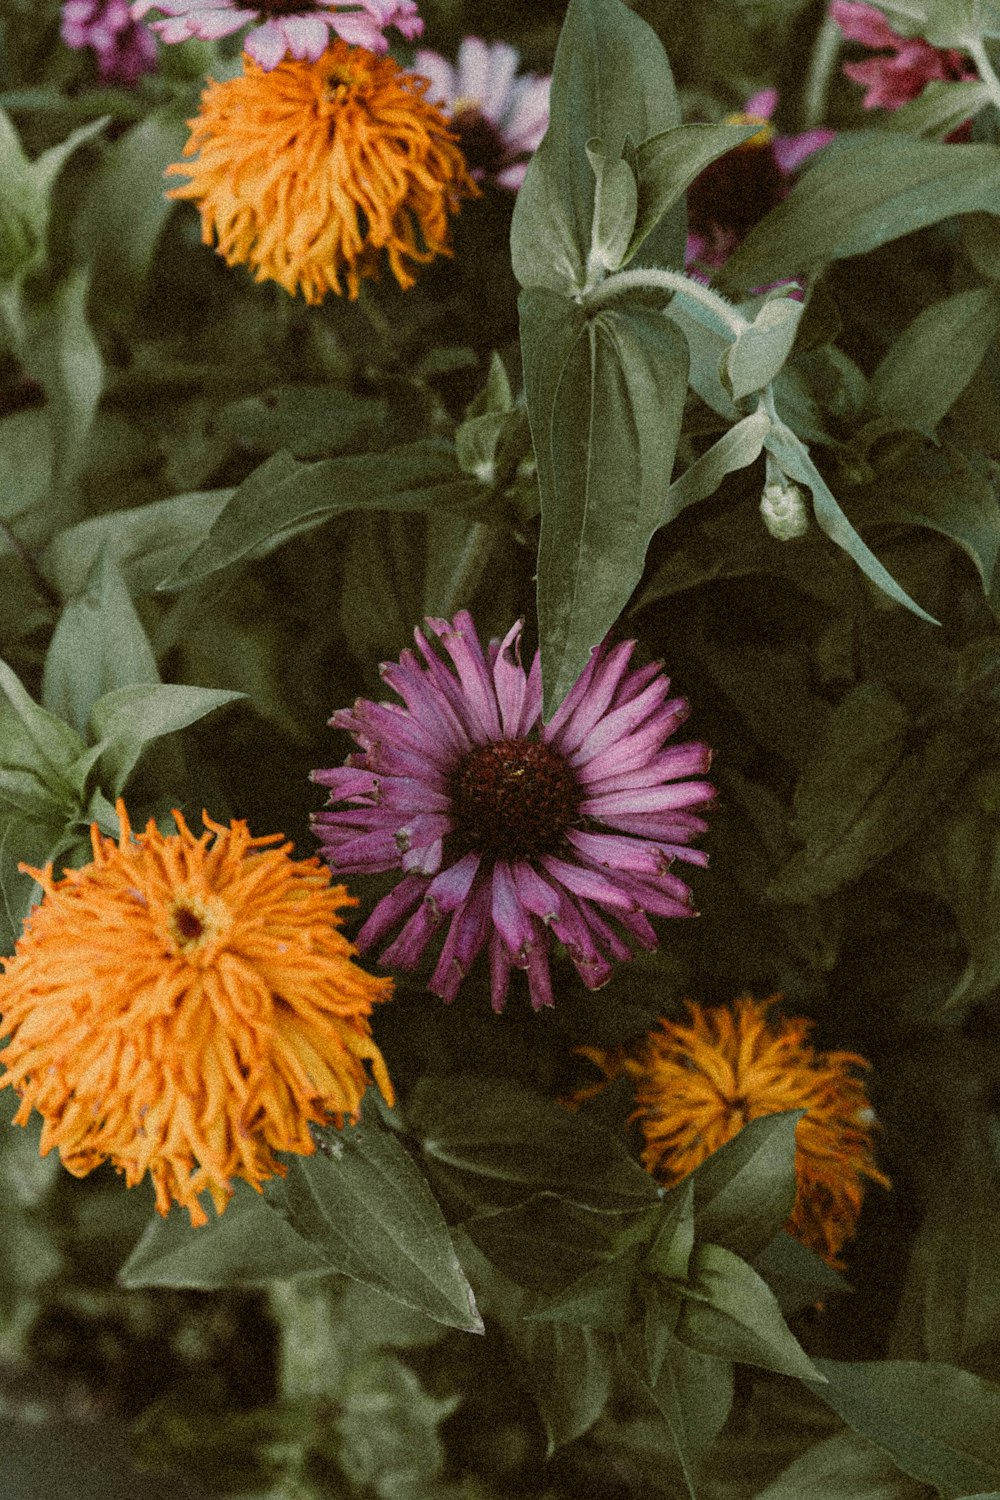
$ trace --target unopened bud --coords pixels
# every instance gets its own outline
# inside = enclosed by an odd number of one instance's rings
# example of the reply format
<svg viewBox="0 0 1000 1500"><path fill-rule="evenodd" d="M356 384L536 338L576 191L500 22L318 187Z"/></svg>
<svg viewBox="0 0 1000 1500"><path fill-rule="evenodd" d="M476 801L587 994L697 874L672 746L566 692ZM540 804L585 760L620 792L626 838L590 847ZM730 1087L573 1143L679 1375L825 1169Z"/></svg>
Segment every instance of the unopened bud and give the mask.
<svg viewBox="0 0 1000 1500"><path fill-rule="evenodd" d="M809 529L810 521L809 510L801 489L795 484L786 480L782 482L770 481L765 484L759 510L770 535L781 542L802 538Z"/></svg>

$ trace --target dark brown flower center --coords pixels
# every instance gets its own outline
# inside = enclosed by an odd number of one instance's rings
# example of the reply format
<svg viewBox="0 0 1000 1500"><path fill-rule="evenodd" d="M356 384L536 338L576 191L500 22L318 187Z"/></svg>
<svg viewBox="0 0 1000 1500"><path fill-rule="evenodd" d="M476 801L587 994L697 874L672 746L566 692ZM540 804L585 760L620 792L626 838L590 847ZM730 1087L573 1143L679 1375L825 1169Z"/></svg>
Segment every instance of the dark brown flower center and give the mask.
<svg viewBox="0 0 1000 1500"><path fill-rule="evenodd" d="M452 115L449 123L459 138L459 144L471 172L493 177L512 160L501 136L494 125L476 107L459 103Z"/></svg>
<svg viewBox="0 0 1000 1500"><path fill-rule="evenodd" d="M174 925L179 936L186 941L192 941L200 937L204 929L203 924L199 917L188 908L182 906L175 909L173 916Z"/></svg>
<svg viewBox="0 0 1000 1500"><path fill-rule="evenodd" d="M785 184L769 143L752 141L719 157L699 174L689 186L687 199L689 232L693 234L708 234L715 225L731 229L741 238L781 200L785 191Z"/></svg>
<svg viewBox="0 0 1000 1500"><path fill-rule="evenodd" d="M582 794L576 778L565 759L547 745L530 740L508 740L473 749L455 766L450 785L456 836L464 848L497 858L513 860L557 852L568 828L577 820Z"/></svg>

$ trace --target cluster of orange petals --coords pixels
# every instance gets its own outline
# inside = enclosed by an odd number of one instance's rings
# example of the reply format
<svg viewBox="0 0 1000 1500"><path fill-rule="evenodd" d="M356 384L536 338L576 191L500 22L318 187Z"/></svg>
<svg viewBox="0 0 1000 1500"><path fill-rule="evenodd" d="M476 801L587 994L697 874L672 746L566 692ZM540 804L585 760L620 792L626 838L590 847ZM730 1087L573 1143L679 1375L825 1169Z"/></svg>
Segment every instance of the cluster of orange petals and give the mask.
<svg viewBox="0 0 1000 1500"><path fill-rule="evenodd" d="M688 1002L688 1022L664 1020L633 1051L580 1048L610 1078L626 1074L632 1081L636 1099L635 1114L644 1138L643 1164L665 1186L675 1185L754 1118L799 1109L807 1111L796 1127L797 1197L786 1230L837 1268L843 1248L856 1229L867 1179L888 1187L888 1179L875 1167L872 1111L859 1072L869 1066L860 1055L844 1051L818 1052L807 1040L812 1021L773 1014L779 995L758 1002L746 995L732 1005L707 1008Z"/></svg>
<svg viewBox="0 0 1000 1500"><path fill-rule="evenodd" d="M246 264L260 281L275 280L292 295L300 290L308 303L320 303L329 291L357 296L361 279L378 277L383 251L399 284L406 289L415 281L413 267L450 252L450 220L464 198L478 193L444 113L425 99L427 81L404 71L394 61L337 39L316 62L287 59L269 72L245 56L243 75L207 87L183 155L198 158L166 169L191 179L168 196L195 201L201 214L203 243L213 243L229 265Z"/></svg>
<svg viewBox="0 0 1000 1500"><path fill-rule="evenodd" d="M149 1171L161 1214L175 1201L188 1209L193 1225L207 1222L198 1196L207 1189L219 1213L231 1197L234 1176L255 1186L284 1169L275 1151L309 1154L315 1149L309 1124L356 1120L370 1072L391 1104L393 1087L368 1025L373 1003L389 998L393 981L371 977L352 961L356 951L338 930L340 909L355 902L316 858L295 860L280 835L253 839L243 821L221 826L203 815L206 831L196 838L176 811L177 834L163 835L152 821L134 836L120 802L118 843L92 828L93 862L53 880L51 867L32 873L45 891L0 979L0 1036L7 1037L0 1087L13 1086L22 1099L14 1122L25 1125L33 1107L43 1116L41 1154L58 1147L66 1168L81 1177L108 1158L133 1186Z"/></svg>

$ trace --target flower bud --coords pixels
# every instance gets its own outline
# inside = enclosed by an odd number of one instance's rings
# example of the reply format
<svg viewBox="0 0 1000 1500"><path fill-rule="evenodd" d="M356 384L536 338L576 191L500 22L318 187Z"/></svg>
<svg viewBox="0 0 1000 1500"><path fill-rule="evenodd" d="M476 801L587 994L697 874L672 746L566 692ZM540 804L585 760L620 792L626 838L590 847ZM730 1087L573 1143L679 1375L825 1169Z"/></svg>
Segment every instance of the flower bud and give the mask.
<svg viewBox="0 0 1000 1500"><path fill-rule="evenodd" d="M780 481L772 480L765 484L760 505L760 512L767 530L777 541L788 541L798 539L805 535L810 525L809 510L801 489L786 479Z"/></svg>

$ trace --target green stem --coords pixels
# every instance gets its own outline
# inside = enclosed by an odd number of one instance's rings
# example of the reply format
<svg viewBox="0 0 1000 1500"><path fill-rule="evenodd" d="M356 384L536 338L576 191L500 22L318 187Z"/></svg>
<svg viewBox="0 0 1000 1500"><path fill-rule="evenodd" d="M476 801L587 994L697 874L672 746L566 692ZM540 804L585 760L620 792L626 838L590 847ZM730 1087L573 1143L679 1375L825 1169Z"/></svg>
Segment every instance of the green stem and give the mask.
<svg viewBox="0 0 1000 1500"><path fill-rule="evenodd" d="M827 94L831 76L835 68L841 48L842 34L836 21L827 15L820 27L816 37L811 55L802 98L802 124L808 130L821 124L825 120Z"/></svg>
<svg viewBox="0 0 1000 1500"><path fill-rule="evenodd" d="M659 268L641 268L614 273L594 287L579 293L578 300L589 311L602 307L616 298L638 289L669 291L698 304L713 314L735 337L739 337L750 325L749 321L717 292L680 272Z"/></svg>
<svg viewBox="0 0 1000 1500"><path fill-rule="evenodd" d="M966 40L966 45L975 63L981 79L988 89L994 105L1000 110L1000 80L990 60L982 37L977 35Z"/></svg>

